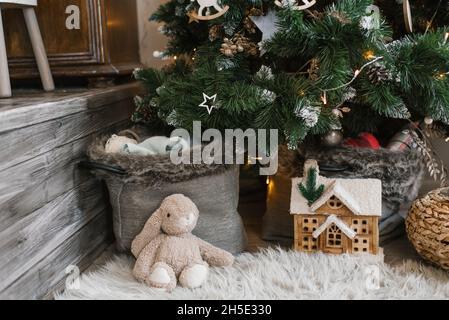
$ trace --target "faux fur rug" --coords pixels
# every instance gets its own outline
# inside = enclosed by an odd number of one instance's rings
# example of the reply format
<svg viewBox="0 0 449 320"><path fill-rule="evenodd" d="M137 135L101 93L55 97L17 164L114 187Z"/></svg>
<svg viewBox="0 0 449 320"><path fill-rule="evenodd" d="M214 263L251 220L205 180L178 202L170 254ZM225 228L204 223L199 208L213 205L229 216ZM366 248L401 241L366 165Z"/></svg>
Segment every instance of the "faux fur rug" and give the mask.
<svg viewBox="0 0 449 320"><path fill-rule="evenodd" d="M228 300L279 299L287 300L298 299L449 299L449 273L413 262L407 262L397 267L391 267L383 263L379 257L367 256L331 256L319 254L310 255L278 249L268 249L256 254L245 253L238 257L234 266L230 268L212 269L208 281L202 288L194 290L178 288L170 294L158 292L136 282L131 275L133 260L127 257L117 256L99 271L81 277L78 289L71 289L57 296L59 300L78 299L134 299L141 300L164 299L189 300L224 299Z"/></svg>

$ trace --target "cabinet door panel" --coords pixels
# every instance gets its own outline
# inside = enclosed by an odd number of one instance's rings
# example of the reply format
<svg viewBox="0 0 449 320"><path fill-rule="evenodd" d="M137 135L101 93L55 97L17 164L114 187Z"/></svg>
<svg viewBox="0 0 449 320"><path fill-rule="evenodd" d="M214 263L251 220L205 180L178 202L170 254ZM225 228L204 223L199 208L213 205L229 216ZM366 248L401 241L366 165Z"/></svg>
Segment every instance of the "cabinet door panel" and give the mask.
<svg viewBox="0 0 449 320"><path fill-rule="evenodd" d="M44 42L46 47L50 62L55 66L59 63L70 64L71 62L82 63L88 63L101 62L100 54L102 45L98 30L100 29L99 23L98 0L40 0L37 9L37 14ZM4 11L5 33L9 60L12 65L16 64L27 63L34 59L32 50L22 14L19 9L8 9ZM66 20L69 16L66 12L66 8L71 5L77 5L80 9L80 29L74 29L70 30L66 28Z"/></svg>
<svg viewBox="0 0 449 320"><path fill-rule="evenodd" d="M129 19L138 20L136 15L137 11L136 2L127 0L106 0L105 2L108 29L108 39L107 37L111 62L132 62L139 61L139 48L138 41L136 41L138 33L138 27L137 23L129 23ZM128 48L125 50L122 48Z"/></svg>

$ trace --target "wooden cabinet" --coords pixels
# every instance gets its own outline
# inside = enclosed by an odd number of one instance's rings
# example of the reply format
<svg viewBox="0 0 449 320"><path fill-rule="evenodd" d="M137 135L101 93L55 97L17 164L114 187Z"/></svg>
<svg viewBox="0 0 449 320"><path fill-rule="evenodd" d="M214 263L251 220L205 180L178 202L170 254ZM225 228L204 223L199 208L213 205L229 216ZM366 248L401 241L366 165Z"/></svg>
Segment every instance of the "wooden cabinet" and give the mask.
<svg viewBox="0 0 449 320"><path fill-rule="evenodd" d="M57 78L68 78L111 79L123 76L129 76L136 67L140 66L139 60L137 16L136 0L39 0L37 11L38 18L53 74ZM12 79L23 79L38 78L38 73L30 43L21 12L15 9L5 10L4 21L8 55ZM76 5L80 10L80 29L68 29L65 24L71 13L66 13L67 6Z"/></svg>

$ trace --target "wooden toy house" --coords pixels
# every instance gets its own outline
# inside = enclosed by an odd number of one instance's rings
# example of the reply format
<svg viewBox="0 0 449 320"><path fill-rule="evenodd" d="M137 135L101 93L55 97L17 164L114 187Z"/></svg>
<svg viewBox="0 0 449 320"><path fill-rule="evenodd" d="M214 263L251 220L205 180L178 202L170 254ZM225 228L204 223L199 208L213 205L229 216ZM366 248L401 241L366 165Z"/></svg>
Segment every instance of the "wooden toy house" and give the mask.
<svg viewBox="0 0 449 320"><path fill-rule="evenodd" d="M295 250L307 252L321 252L334 254L351 253L366 253L377 254L379 250L379 240L378 221L381 216L382 192L381 181L376 179L332 179L320 176L317 162L309 159L304 166L305 177L292 179L292 189L290 211L294 218L295 235L294 244Z"/></svg>

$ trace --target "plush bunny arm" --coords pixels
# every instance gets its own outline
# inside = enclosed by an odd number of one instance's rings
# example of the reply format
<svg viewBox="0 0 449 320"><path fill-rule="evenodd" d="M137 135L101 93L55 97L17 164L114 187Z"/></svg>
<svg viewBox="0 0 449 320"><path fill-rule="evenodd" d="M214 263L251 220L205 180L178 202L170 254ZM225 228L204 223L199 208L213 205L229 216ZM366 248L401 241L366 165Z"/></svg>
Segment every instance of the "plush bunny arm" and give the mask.
<svg viewBox="0 0 449 320"><path fill-rule="evenodd" d="M234 256L226 251L216 247L201 239L195 237L199 246L201 255L204 261L205 261L211 266L216 267L229 266L233 264L234 260Z"/></svg>
<svg viewBox="0 0 449 320"><path fill-rule="evenodd" d="M131 247L131 251L135 258L138 258L141 252L147 245L152 240L161 234L161 220L162 222L160 209L157 209L148 220L140 234L136 236L132 243Z"/></svg>
<svg viewBox="0 0 449 320"><path fill-rule="evenodd" d="M146 156L150 156L158 154L153 151L143 147L140 145L129 143L128 143L124 145L123 148L124 153L133 155Z"/></svg>
<svg viewBox="0 0 449 320"><path fill-rule="evenodd" d="M134 267L133 272L134 277L140 281L144 281L148 275L149 271L151 267L155 262L157 251L163 239L161 235L149 242L145 247L140 253L137 258L137 260Z"/></svg>

